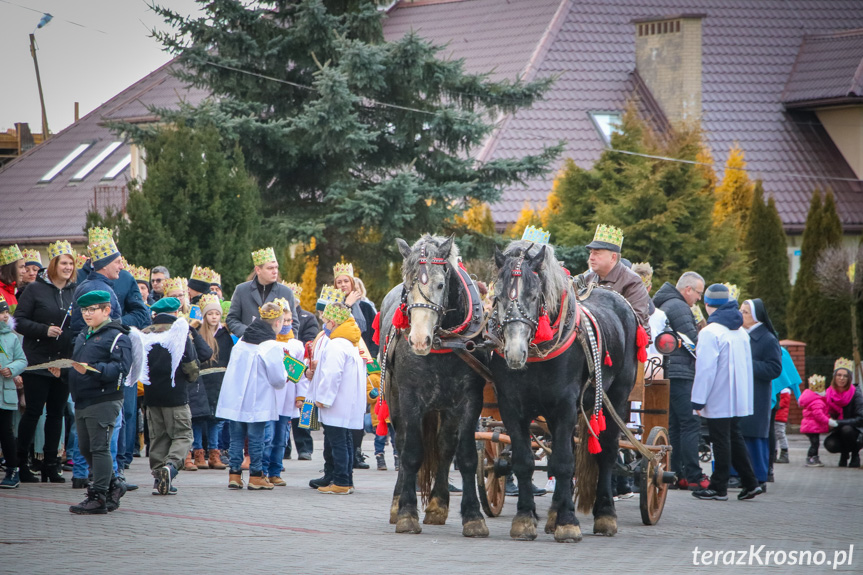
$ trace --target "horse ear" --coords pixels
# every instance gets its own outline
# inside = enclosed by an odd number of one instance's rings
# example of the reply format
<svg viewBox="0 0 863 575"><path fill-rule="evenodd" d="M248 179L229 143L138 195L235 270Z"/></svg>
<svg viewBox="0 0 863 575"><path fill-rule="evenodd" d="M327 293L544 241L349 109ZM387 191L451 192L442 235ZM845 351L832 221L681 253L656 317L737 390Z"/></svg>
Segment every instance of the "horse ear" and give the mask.
<svg viewBox="0 0 863 575"><path fill-rule="evenodd" d="M499 270L504 266L506 258L497 245L495 245L495 251L494 256L495 264L498 270Z"/></svg>
<svg viewBox="0 0 863 575"><path fill-rule="evenodd" d="M446 260L449 256L453 245L454 239L455 234L453 234L439 247L439 257Z"/></svg>
<svg viewBox="0 0 863 575"><path fill-rule="evenodd" d="M411 248L406 241L400 238L396 238L397 246L402 256L406 259L410 256L411 252Z"/></svg>
<svg viewBox="0 0 863 575"><path fill-rule="evenodd" d="M531 266L534 272L539 272L543 267L545 260L546 245L543 245L539 252L530 260Z"/></svg>

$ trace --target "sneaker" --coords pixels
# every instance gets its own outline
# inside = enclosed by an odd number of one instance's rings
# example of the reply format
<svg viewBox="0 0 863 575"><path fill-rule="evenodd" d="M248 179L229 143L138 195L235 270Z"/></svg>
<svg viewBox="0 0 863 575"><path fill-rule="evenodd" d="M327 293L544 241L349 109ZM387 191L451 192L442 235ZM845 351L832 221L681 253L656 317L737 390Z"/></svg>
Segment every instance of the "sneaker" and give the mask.
<svg viewBox="0 0 863 575"><path fill-rule="evenodd" d="M787 464L790 462L789 459L788 450L786 449L782 449L784 450L780 450L780 452L778 456L775 461L775 463L782 464Z"/></svg>
<svg viewBox="0 0 863 575"><path fill-rule="evenodd" d="M172 475L170 466L166 465L154 470L153 474L157 481L157 490L159 495L168 495L170 490Z"/></svg>
<svg viewBox="0 0 863 575"><path fill-rule="evenodd" d="M824 465L820 460L819 456L815 455L817 456L808 457L805 466L808 467L823 467Z"/></svg>
<svg viewBox="0 0 863 575"><path fill-rule="evenodd" d="M377 466L377 470L383 471L387 471L387 467L384 454L383 453L379 453L375 455Z"/></svg>
<svg viewBox="0 0 863 575"><path fill-rule="evenodd" d="M737 497L738 500L746 500L751 499L765 492L760 485L751 490L744 488L740 492Z"/></svg>
<svg viewBox="0 0 863 575"><path fill-rule="evenodd" d="M688 489L689 485L688 481L684 478L678 478L676 485L675 483L675 488L680 490L684 490Z"/></svg>
<svg viewBox="0 0 863 575"><path fill-rule="evenodd" d="M107 514L108 510L106 506L106 493L98 493L91 489L89 489L86 498L79 505L70 506L69 510L71 513L84 515L91 514Z"/></svg>
<svg viewBox="0 0 863 575"><path fill-rule="evenodd" d="M707 489L709 488L710 480L708 476L702 474L697 482L687 482L687 488L692 491Z"/></svg>
<svg viewBox="0 0 863 575"><path fill-rule="evenodd" d="M12 468L7 468L5 477L0 484L0 489L13 489L18 487L20 483L19 476L19 472L18 468Z"/></svg>
<svg viewBox="0 0 863 575"><path fill-rule="evenodd" d="M329 494L337 494L344 495L353 493L353 488L349 486L340 486L333 484L331 484L325 487L319 487L318 490L319 492Z"/></svg>
<svg viewBox="0 0 863 575"><path fill-rule="evenodd" d="M703 500L708 500L727 501L728 499L727 494L720 494L714 490L710 489L705 489L692 492L693 497Z"/></svg>
<svg viewBox="0 0 863 575"><path fill-rule="evenodd" d="M451 493L462 493L463 491L462 489L456 486L450 482L448 485L448 491Z"/></svg>
<svg viewBox="0 0 863 575"><path fill-rule="evenodd" d="M310 488L317 489L321 487L325 487L331 484L332 481L330 477L325 475L317 479L310 480L309 483Z"/></svg>
<svg viewBox="0 0 863 575"><path fill-rule="evenodd" d="M299 453L298 458L298 460L305 461L311 460L312 458L312 454L307 452L302 452L304 453Z"/></svg>
<svg viewBox="0 0 863 575"><path fill-rule="evenodd" d="M532 488L533 494L535 497L544 496L547 492L547 490L543 488L537 487L538 486L532 484Z"/></svg>
<svg viewBox="0 0 863 575"><path fill-rule="evenodd" d="M727 483L727 487L732 489L741 488L742 484L740 478L736 476L731 476L733 477L730 477Z"/></svg>
<svg viewBox="0 0 863 575"><path fill-rule="evenodd" d="M106 507L109 512L112 512L119 508L120 504L120 500L125 494L127 490L125 482L119 478L115 477L111 482L106 499Z"/></svg>
<svg viewBox="0 0 863 575"><path fill-rule="evenodd" d="M554 491L556 487L556 480L554 477L550 477L547 482L545 488L547 492L554 492Z"/></svg>
<svg viewBox="0 0 863 575"><path fill-rule="evenodd" d="M634 492L629 492L627 493L620 494L617 496L615 496L615 500L622 500L634 498L635 494Z"/></svg>

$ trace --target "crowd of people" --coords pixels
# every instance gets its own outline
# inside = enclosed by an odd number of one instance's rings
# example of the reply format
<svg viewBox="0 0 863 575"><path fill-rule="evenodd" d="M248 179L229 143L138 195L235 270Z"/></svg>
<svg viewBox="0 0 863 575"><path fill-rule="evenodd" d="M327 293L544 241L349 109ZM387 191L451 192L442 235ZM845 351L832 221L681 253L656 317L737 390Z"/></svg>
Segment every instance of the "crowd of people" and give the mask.
<svg viewBox="0 0 863 575"><path fill-rule="evenodd" d="M65 482L64 467L72 471L72 487L88 489L85 500L69 509L76 514L103 514L118 508L125 492L138 488L124 478L134 456L148 456L154 495L175 495L177 473L202 469L228 470L228 488L268 491L282 485L283 460L291 454L291 436L299 459L310 459L315 446L309 430L324 426L324 475L308 483L321 493L353 494L353 468L368 468L361 447L364 434L375 430L375 464L386 471L385 446L390 440L396 465L395 430L389 420L377 422L374 405L379 395L380 371L374 325L377 312L350 263L338 263L333 270L334 286L324 286L314 310L305 310L298 304L299 285L281 282L274 250L268 247L251 253L252 274L226 300L218 272L196 265L187 278L172 276L167 267L142 268L124 261L108 229L89 229L88 254L77 254L68 241L57 241L48 247L49 264L43 268L39 252L8 246L0 250L0 441L6 473L0 488L15 488L29 482ZM837 359L829 387L824 376L813 375L801 396L799 376L760 299L738 300L735 285L707 283L696 271L683 272L676 284L664 283L651 298L653 269L646 263L633 264L622 258L623 233L610 226L600 226L589 248L589 271L572 279L578 284L597 283L622 294L648 334L673 333L681 344L663 359L663 376L670 381L669 430L677 489L689 489L697 499L726 500L729 487L741 487L738 499L749 499L767 491L775 463L789 463L786 429L791 394L797 395L804 414L801 429L811 442L806 466L820 466L821 434L826 451L840 454L840 466L858 467L863 438L863 395L853 383L853 361ZM713 476L706 477L699 462L699 446L705 436L713 448ZM626 496L633 486L617 480L617 496Z"/></svg>

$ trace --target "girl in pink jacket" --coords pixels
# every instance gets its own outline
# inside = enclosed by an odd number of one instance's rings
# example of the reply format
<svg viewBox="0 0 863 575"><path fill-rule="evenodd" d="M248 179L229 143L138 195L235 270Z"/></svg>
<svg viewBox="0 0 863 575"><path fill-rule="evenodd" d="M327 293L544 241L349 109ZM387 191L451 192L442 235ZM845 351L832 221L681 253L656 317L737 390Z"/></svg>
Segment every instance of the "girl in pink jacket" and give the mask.
<svg viewBox="0 0 863 575"><path fill-rule="evenodd" d="M806 465L808 467L824 467L818 455L821 433L827 433L829 429L829 420L827 403L825 397L826 380L824 376L818 375L812 375L808 381L808 388L801 395L798 402L802 410L802 418L800 431L809 437L810 443Z"/></svg>

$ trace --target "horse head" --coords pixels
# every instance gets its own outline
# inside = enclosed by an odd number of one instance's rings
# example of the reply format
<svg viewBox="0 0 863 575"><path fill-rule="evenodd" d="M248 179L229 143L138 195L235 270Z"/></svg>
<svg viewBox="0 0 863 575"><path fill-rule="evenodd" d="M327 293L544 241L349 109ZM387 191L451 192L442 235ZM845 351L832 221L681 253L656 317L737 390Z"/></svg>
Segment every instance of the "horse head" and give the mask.
<svg viewBox="0 0 863 575"><path fill-rule="evenodd" d="M540 246L528 241L518 240L510 244L503 253L495 247L495 261L498 271L493 322L498 326L500 338L503 342L503 354L509 369L521 369L525 367L531 343L535 335L539 319L545 313L556 317L561 296L566 287L565 275L553 255L553 248L545 245Z"/></svg>
<svg viewBox="0 0 863 575"><path fill-rule="evenodd" d="M402 268L404 291L402 301L409 319L410 327L408 341L414 354L423 356L430 353L436 331L440 326L447 309L449 294L450 277L458 263L458 248L454 244L454 237L445 238L426 234L411 247L403 239L397 239L397 244L404 259Z"/></svg>

